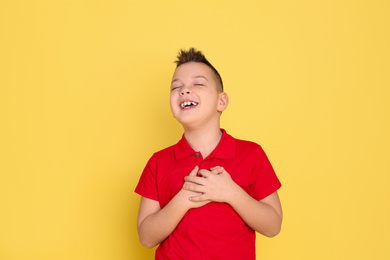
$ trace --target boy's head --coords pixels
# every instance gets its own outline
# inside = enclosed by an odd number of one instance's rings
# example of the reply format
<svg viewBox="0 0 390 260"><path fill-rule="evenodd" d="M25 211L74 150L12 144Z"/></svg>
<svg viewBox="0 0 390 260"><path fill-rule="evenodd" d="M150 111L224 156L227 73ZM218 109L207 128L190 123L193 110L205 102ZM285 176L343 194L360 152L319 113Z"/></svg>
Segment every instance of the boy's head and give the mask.
<svg viewBox="0 0 390 260"><path fill-rule="evenodd" d="M215 68L206 58L202 52L194 48L190 48L188 51L181 49L178 55L177 56L177 60L174 62L177 64L176 68L177 68L183 64L190 62L195 62L202 63L206 65L213 71L217 85L217 89L219 93L224 91L223 86L223 82L221 77L219 73Z"/></svg>
<svg viewBox="0 0 390 260"><path fill-rule="evenodd" d="M187 51L181 50L176 61L177 66L172 79L170 99L171 110L175 118L187 129L201 126L208 127L219 126L220 114L227 108L228 102L228 96L223 90L222 81L220 76L216 69L210 63L201 52L192 48Z"/></svg>

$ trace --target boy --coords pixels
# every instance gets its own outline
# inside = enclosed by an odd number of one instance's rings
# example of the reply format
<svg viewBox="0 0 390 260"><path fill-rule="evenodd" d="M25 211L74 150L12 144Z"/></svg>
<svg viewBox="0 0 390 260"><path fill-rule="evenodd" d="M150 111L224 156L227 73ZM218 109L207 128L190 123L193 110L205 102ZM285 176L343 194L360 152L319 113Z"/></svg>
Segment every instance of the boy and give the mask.
<svg viewBox="0 0 390 260"><path fill-rule="evenodd" d="M228 96L223 90L222 80L218 72L207 60L201 52L192 48L186 52L182 50L177 57L176 67L171 85L170 105L173 116L182 124L184 131L182 139L176 144L154 154L147 163L135 191L142 196L140 204L137 224L140 243L149 248L159 245L156 251L156 259L211 259L239 259L248 260L255 259L255 231L269 237L277 235L280 231L282 219L282 210L277 191L281 185L275 174L269 161L260 146L252 142L235 139L220 128L220 114L228 107Z"/></svg>

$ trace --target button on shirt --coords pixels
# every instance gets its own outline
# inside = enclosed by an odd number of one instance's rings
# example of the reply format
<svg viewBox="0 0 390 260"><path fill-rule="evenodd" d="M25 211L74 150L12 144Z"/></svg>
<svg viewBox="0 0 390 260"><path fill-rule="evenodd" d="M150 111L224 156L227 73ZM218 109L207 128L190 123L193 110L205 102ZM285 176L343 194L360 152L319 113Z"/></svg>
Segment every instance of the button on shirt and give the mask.
<svg viewBox="0 0 390 260"><path fill-rule="evenodd" d="M184 137L176 144L154 154L149 160L141 176L135 192L150 199L159 201L161 208L165 207L183 186L184 179L197 164L200 169L209 169L216 166L222 166L230 175L235 182L251 196L257 200L261 200L282 187L266 155L260 146L255 143L234 138L221 129L222 137L217 147L207 158L203 158L199 152L193 150ZM159 246L156 251L156 259L212 259L255 260L255 233L228 204L212 202L202 207L189 210L173 232Z"/></svg>

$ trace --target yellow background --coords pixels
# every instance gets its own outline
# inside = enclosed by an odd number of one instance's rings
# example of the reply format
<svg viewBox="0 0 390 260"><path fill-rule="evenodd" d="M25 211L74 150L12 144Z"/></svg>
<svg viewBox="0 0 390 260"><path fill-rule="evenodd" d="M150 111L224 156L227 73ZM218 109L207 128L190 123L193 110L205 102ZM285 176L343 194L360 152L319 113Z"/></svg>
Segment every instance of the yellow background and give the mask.
<svg viewBox="0 0 390 260"><path fill-rule="evenodd" d="M281 234L273 239L258 236L257 247L258 259L389 259L390 179L389 149L390 145L390 72L389 1L248 1L182 1L21 1L1 0L0 5L0 111L1 115L0 156L0 260L39 259L83 259L153 259L154 250L144 248L139 244L136 232L136 220L139 198L133 191L144 166L152 153L176 142L182 135L181 126L171 117L168 101L170 80L174 69L173 61L179 49L193 46L201 49L221 73L231 103L222 116L222 125L233 136L258 142L263 146L283 184L280 194L284 210L284 222Z"/></svg>

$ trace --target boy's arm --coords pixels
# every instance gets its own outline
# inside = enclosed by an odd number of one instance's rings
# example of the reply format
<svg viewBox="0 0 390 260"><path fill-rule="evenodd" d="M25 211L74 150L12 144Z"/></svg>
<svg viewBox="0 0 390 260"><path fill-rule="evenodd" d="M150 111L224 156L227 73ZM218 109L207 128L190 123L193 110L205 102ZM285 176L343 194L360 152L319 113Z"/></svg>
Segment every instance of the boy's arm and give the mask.
<svg viewBox="0 0 390 260"><path fill-rule="evenodd" d="M224 202L230 204L232 207L251 228L265 236L272 237L276 235L280 232L282 220L282 210L280 200L276 191L267 197L259 201L253 198L248 194L237 184L233 181L228 173L221 167L215 167L208 171L203 169L198 172L203 177L192 176L188 176L185 178L186 182L183 188L191 191L203 193L203 195L189 198L191 201L198 202L205 200L219 202Z"/></svg>
<svg viewBox="0 0 390 260"><path fill-rule="evenodd" d="M239 186L240 192L238 189L236 197L231 199L229 203L233 208L250 227L256 231L268 237L272 237L278 235L281 229L282 217L282 210L278 194L275 192L263 199L259 201L256 200L249 195L242 189Z"/></svg>
<svg viewBox="0 0 390 260"><path fill-rule="evenodd" d="M189 209L203 206L211 201L204 200L201 202L194 202L189 200L190 197L199 196L199 193L181 189L165 207L161 209L159 202L142 196L141 199L138 216L137 225L138 233L141 244L146 247L151 248L159 244L171 234ZM199 167L195 167L189 176L196 176Z"/></svg>

